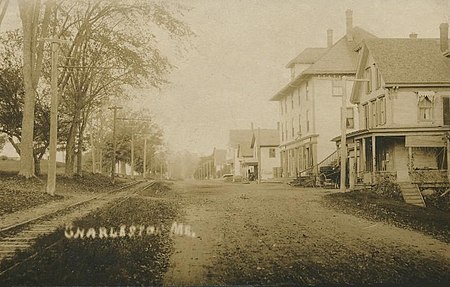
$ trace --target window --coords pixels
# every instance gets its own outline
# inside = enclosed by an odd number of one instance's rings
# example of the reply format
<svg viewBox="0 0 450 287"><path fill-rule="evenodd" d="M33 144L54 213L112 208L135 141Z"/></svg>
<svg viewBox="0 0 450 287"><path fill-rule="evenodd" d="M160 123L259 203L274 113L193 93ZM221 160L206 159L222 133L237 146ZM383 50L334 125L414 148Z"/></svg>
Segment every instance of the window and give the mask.
<svg viewBox="0 0 450 287"><path fill-rule="evenodd" d="M432 119L432 113L433 103L431 97L427 96L419 96L419 104L418 102L419 110L419 121L431 121Z"/></svg>
<svg viewBox="0 0 450 287"><path fill-rule="evenodd" d="M292 134L292 138L295 138L295 131L294 118L292 118L292 123L291 128Z"/></svg>
<svg viewBox="0 0 450 287"><path fill-rule="evenodd" d="M354 127L354 111L353 107L347 107L346 123L346 127L350 129L353 129Z"/></svg>
<svg viewBox="0 0 450 287"><path fill-rule="evenodd" d="M287 97L285 97L284 100L284 112L287 113L288 112L287 109Z"/></svg>
<svg viewBox="0 0 450 287"><path fill-rule="evenodd" d="M376 69L376 88L379 89L381 88L381 74L377 66Z"/></svg>
<svg viewBox="0 0 450 287"><path fill-rule="evenodd" d="M450 125L450 97L443 97L443 121L444 125Z"/></svg>
<svg viewBox="0 0 450 287"><path fill-rule="evenodd" d="M366 83L366 93L368 94L372 92L372 72L371 67L367 67L365 70L365 79L369 80Z"/></svg>
<svg viewBox="0 0 450 287"><path fill-rule="evenodd" d="M379 105L378 112L379 110L379 117L378 121L379 125L384 125L386 122L386 102L385 97L380 97L378 101Z"/></svg>
<svg viewBox="0 0 450 287"><path fill-rule="evenodd" d="M332 80L332 96L340 97L343 96L343 81L341 80Z"/></svg>
<svg viewBox="0 0 450 287"><path fill-rule="evenodd" d="M301 134L301 129L302 131L301 126L301 115L299 115L298 118L298 132L300 136Z"/></svg>
<svg viewBox="0 0 450 287"><path fill-rule="evenodd" d="M291 108L293 111L294 107L294 94L292 94L291 97Z"/></svg>
<svg viewBox="0 0 450 287"><path fill-rule="evenodd" d="M309 98L309 87L308 80L305 84L305 93L306 99L308 102Z"/></svg>
<svg viewBox="0 0 450 287"><path fill-rule="evenodd" d="M300 86L297 90L298 94L298 103L300 107L301 104L301 89Z"/></svg>
<svg viewBox="0 0 450 287"><path fill-rule="evenodd" d="M365 129L369 129L370 128L369 124L370 120L369 105L367 103L363 105L364 117L364 127Z"/></svg>
<svg viewBox="0 0 450 287"><path fill-rule="evenodd" d="M285 139L288 140L288 125L286 121L285 124Z"/></svg>
<svg viewBox="0 0 450 287"><path fill-rule="evenodd" d="M275 158L276 156L276 152L275 148L270 148L269 151L269 158Z"/></svg>
<svg viewBox="0 0 450 287"><path fill-rule="evenodd" d="M283 114L283 104L281 100L280 102L280 110L282 116Z"/></svg>
<svg viewBox="0 0 450 287"><path fill-rule="evenodd" d="M308 133L310 131L309 116L309 112L307 109L306 114L306 129Z"/></svg>
<svg viewBox="0 0 450 287"><path fill-rule="evenodd" d="M371 127L376 127L378 125L377 122L377 114L376 105L376 101L372 101L371 104L371 114L372 116Z"/></svg>
<svg viewBox="0 0 450 287"><path fill-rule="evenodd" d="M283 142L284 140L284 134L283 123L281 123L281 138Z"/></svg>

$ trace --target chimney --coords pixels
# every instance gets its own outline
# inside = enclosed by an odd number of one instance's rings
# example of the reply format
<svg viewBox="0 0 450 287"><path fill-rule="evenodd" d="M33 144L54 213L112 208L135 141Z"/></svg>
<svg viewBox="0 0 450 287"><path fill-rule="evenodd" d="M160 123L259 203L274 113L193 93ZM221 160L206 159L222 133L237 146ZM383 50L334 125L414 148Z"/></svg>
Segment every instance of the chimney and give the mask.
<svg viewBox="0 0 450 287"><path fill-rule="evenodd" d="M353 25L352 21L353 23L352 13L353 13L351 9L347 9L345 13L346 13L346 33L347 39L348 41L352 41L353 39L351 31L352 31Z"/></svg>
<svg viewBox="0 0 450 287"><path fill-rule="evenodd" d="M332 29L328 29L327 32L327 47L330 48L333 44L333 31Z"/></svg>
<svg viewBox="0 0 450 287"><path fill-rule="evenodd" d="M410 35L409 33L409 38L412 39L417 39L418 35L417 33L411 33Z"/></svg>
<svg viewBox="0 0 450 287"><path fill-rule="evenodd" d="M252 121L251 123L251 129L253 132L254 129L254 125Z"/></svg>
<svg viewBox="0 0 450 287"><path fill-rule="evenodd" d="M441 23L440 26L440 47L442 52L444 53L448 52L448 39L449 41L448 34L449 24L447 23Z"/></svg>

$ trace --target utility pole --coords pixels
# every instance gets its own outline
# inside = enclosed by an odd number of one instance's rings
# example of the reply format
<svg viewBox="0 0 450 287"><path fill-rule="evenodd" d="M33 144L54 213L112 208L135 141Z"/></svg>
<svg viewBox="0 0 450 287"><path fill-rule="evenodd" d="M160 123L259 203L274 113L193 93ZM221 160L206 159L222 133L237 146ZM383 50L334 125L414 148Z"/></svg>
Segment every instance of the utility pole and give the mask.
<svg viewBox="0 0 450 287"><path fill-rule="evenodd" d="M260 131L260 127L258 127L257 144L257 151L258 169L258 184L262 183L261 182L261 173L262 169L261 164L262 160L261 162L261 139L260 135L261 135Z"/></svg>
<svg viewBox="0 0 450 287"><path fill-rule="evenodd" d="M371 82L367 79L359 79L351 78L344 76L342 78L343 89L342 94L341 118L341 156L340 187L340 191L345 192L346 190L346 168L347 152L346 133L346 129L347 125L346 121L347 117L347 81L358 82ZM356 144L354 152L356 153ZM353 169L353 166L349 167Z"/></svg>
<svg viewBox="0 0 450 287"><path fill-rule="evenodd" d="M117 114L117 110L122 109L122 107L116 106L113 106L108 108L108 109L113 110L113 146L112 165L111 178L113 185L115 182L115 172L116 152L116 126Z"/></svg>
<svg viewBox="0 0 450 287"><path fill-rule="evenodd" d="M146 163L147 147L147 136L145 136L144 141L144 151L143 168L143 178L147 177L146 176Z"/></svg>
<svg viewBox="0 0 450 287"><path fill-rule="evenodd" d="M133 128L131 128L131 178L134 179L134 139Z"/></svg>
<svg viewBox="0 0 450 287"><path fill-rule="evenodd" d="M58 54L59 44L57 39L52 39L51 42L51 99L50 124L50 136L49 151L48 170L48 174L46 192L53 196L55 195L56 179L56 156L57 134L58 98Z"/></svg>
<svg viewBox="0 0 450 287"><path fill-rule="evenodd" d="M346 87L347 77L343 76L342 78L343 90L342 94L341 115L341 152L340 154L341 158L340 167L341 165L340 172L340 191L345 192L346 190L346 166L347 154L346 139L346 135L347 103L347 94Z"/></svg>
<svg viewBox="0 0 450 287"><path fill-rule="evenodd" d="M137 121L147 122L151 122L151 119L143 118L117 118L117 120L128 121L132 121L131 130L131 177L134 178L134 164L135 166L134 159L134 135L135 135L133 130L134 126L134 122ZM141 133L136 133L139 134ZM144 134L147 135L149 134Z"/></svg>

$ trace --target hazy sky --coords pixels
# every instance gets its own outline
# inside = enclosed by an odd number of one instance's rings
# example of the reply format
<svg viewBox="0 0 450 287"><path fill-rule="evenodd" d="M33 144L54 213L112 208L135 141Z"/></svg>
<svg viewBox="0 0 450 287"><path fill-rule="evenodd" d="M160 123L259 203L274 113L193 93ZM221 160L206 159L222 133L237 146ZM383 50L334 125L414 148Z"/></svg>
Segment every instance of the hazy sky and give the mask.
<svg viewBox="0 0 450 287"><path fill-rule="evenodd" d="M277 116L277 103L268 100L289 81L289 72L284 66L306 47L326 47L326 31L329 27L334 30L334 41L345 35L345 10L349 8L353 10L353 23L380 37L407 37L412 32L418 33L419 37L439 37L439 23L447 22L450 11L450 0L377 1L295 0L182 0L193 8L185 18L197 35L193 42L196 48L185 55L185 59L177 63L178 69L169 77L173 84L167 87L158 95L150 95L146 102L159 123L163 126L170 146L175 150L186 149L201 153L211 153L214 147L223 148L227 143L229 129L241 129L250 128L251 123L266 128L276 128Z"/></svg>
<svg viewBox="0 0 450 287"><path fill-rule="evenodd" d="M169 77L172 84L163 88L160 93L148 92L143 103L139 101L138 106L148 106L156 120L164 129L167 141L172 150L180 150L185 149L203 154L212 152L214 147L223 148L227 145L228 129L241 129L250 128L251 123L264 128L276 128L277 116L277 103L268 100L289 81L289 72L284 66L306 47L326 47L326 31L329 27L334 30L334 42L343 36L345 29L345 9L353 9L353 23L380 37L407 37L413 31L421 37L439 37L439 23L448 22L450 11L450 0L361 0L357 1L345 0L179 0L192 8L186 15L185 19L197 36L192 41L193 48L181 58L175 59L174 64L179 67ZM3 28L18 19L17 11L10 10L3 24Z"/></svg>

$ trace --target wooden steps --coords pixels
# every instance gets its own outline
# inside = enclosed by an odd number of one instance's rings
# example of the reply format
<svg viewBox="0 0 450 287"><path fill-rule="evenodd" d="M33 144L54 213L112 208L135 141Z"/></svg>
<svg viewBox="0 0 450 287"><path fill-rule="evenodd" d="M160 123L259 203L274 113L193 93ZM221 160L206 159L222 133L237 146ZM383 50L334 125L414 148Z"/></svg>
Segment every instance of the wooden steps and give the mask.
<svg viewBox="0 0 450 287"><path fill-rule="evenodd" d="M405 182L400 182L397 184L399 184L403 198L406 203L415 205L423 207L425 207L425 203L421 193L417 185Z"/></svg>

